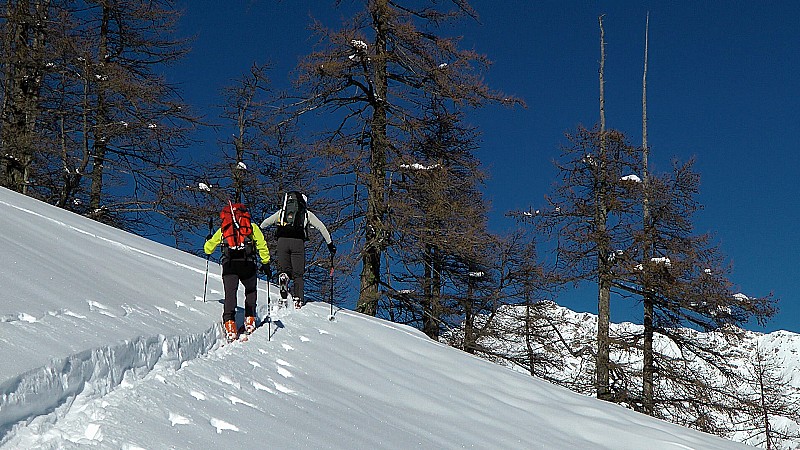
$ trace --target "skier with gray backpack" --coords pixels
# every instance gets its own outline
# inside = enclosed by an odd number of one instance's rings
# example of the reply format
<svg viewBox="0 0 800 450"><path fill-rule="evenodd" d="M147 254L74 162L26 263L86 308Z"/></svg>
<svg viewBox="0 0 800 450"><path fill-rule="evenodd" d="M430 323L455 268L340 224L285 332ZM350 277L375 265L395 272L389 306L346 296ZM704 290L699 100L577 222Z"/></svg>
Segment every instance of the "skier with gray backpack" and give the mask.
<svg viewBox="0 0 800 450"><path fill-rule="evenodd" d="M300 308L305 304L304 297L304 283L303 279L306 261L305 252L305 243L309 238L309 226L316 228L325 240L332 258L336 252L336 248L326 227L314 213L307 209L307 196L297 191L290 191L285 194L281 208L263 221L260 226L264 229L271 225L276 225L275 237L277 238L277 248L275 254L278 273L278 282L282 299L287 299L289 292L289 280L293 281L292 296L295 302L295 307Z"/></svg>

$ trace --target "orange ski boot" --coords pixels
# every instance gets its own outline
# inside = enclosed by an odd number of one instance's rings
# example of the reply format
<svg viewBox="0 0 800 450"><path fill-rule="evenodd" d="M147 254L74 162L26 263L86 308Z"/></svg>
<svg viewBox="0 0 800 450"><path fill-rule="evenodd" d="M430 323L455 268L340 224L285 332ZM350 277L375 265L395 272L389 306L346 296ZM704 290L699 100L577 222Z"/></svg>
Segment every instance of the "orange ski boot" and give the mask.
<svg viewBox="0 0 800 450"><path fill-rule="evenodd" d="M238 338L238 330L235 321L229 320L224 323L224 329L226 338L228 342L232 342Z"/></svg>
<svg viewBox="0 0 800 450"><path fill-rule="evenodd" d="M256 320L254 316L249 316L245 318L244 323L244 330L246 334L250 334L254 332L256 328Z"/></svg>

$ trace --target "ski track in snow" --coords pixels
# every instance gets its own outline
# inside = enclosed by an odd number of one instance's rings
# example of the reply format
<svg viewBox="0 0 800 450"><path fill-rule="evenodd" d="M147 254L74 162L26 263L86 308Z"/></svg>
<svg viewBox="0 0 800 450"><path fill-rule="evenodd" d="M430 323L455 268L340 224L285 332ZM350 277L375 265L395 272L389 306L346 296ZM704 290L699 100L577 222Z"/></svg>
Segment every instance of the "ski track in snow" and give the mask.
<svg viewBox="0 0 800 450"><path fill-rule="evenodd" d="M33 439L51 446L65 444L80 445L103 442L101 423L112 394L119 389L125 389L119 395L124 396L149 383L171 384L176 372L188 366L191 361L203 357L224 358L235 351L235 346L223 346L219 324L215 323L204 332L196 335L167 337L163 335L137 338L114 346L89 349L20 375L0 385L0 446L21 442L29 442ZM259 410L258 405L245 400L231 392L242 391L242 383L226 375L220 375L217 381L232 391L222 396L233 405L240 405ZM270 379L274 387L269 387L255 381L251 382L252 388L272 395L297 393L294 388ZM174 411L168 411L164 418L171 427L194 424L192 418ZM240 430L235 425L213 417L205 417L218 433ZM276 358L275 369L280 377L287 380L294 377L288 367L294 367L284 359ZM116 317L107 305L93 300L86 300L90 312ZM48 312L49 317L63 315L87 321L87 316L67 310ZM204 392L189 389L187 394L197 401L209 401L209 396ZM260 362L249 360L253 370L264 370ZM276 310L271 317L279 318L292 312ZM14 319L29 322L39 321L31 315ZM181 302L175 302L177 309L193 310ZM125 315L136 312L135 308L124 305ZM282 343L281 348L286 351L295 350L290 344ZM159 313L176 314L172 311L157 307ZM259 348L259 353L267 355L269 351ZM304 336L299 336L302 342L311 341Z"/></svg>
<svg viewBox="0 0 800 450"><path fill-rule="evenodd" d="M86 319L87 316L65 309L62 310L50 311L39 317L33 315L25 312L21 312L15 315L10 315L0 316L0 323L5 323L24 322L29 324L32 323L44 322L49 317L54 317L67 316L79 319Z"/></svg>
<svg viewBox="0 0 800 450"><path fill-rule="evenodd" d="M170 381L163 373L178 370L189 361L206 355L218 348L219 324L214 324L204 332L196 335L167 337L161 336L142 337L112 346L89 349L52 362L52 364L32 370L5 381L0 387L0 445L13 444L17 434L40 435L44 439L76 439L94 441L102 440L102 430L94 421L102 417L104 398L118 388L133 389L149 380L165 384ZM174 414L169 420L173 425L186 423L184 419ZM101 313L108 308L96 302L89 303ZM192 390L191 395L199 400L205 400L205 394ZM76 430L86 430L76 437ZM76 314L64 314L86 318ZM58 430L74 430L68 432Z"/></svg>
<svg viewBox="0 0 800 450"><path fill-rule="evenodd" d="M66 317L74 319L87 320L91 320L90 316L68 309L55 310L48 311L39 316L32 315L26 312L22 312L15 314L8 314L0 317L0 324L4 323L9 324L22 323L26 324L45 323L51 319L57 319ZM146 310L139 307L135 307L125 304L120 305L115 309L122 309L115 312L108 306L100 302L92 300L85 300L87 307L86 312L94 314L99 314L114 319L122 319L134 314L149 314ZM174 311L157 305L153 307L161 314L165 314L177 318L181 317ZM175 301L176 309L184 308L193 313L199 313L199 310L179 301Z"/></svg>

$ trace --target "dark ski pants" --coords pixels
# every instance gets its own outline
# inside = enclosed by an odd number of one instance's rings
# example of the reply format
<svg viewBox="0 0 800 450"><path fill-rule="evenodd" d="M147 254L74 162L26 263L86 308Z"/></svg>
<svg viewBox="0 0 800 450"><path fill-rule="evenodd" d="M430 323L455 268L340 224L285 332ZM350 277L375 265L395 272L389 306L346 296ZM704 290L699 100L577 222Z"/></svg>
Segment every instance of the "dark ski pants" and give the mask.
<svg viewBox="0 0 800 450"><path fill-rule="evenodd" d="M241 279L238 274L223 274L224 299L223 322L230 320L235 320L235 316L237 304L237 292L240 280L245 290L245 317L250 316L255 316L257 293L257 276L255 273L247 279Z"/></svg>
<svg viewBox="0 0 800 450"><path fill-rule="evenodd" d="M304 292L304 283L303 279L305 268L305 243L303 239L297 238L280 237L277 241L277 249L276 256L279 273L287 273L293 281L293 286L292 295L295 300L302 300Z"/></svg>

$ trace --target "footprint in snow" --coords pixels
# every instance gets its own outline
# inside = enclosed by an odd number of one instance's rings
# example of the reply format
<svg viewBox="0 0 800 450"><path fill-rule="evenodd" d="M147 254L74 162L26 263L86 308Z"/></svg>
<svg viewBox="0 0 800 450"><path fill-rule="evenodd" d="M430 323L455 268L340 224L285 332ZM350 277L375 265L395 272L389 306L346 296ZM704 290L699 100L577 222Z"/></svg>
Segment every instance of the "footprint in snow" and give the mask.
<svg viewBox="0 0 800 450"><path fill-rule="evenodd" d="M310 339L304 336L300 336L300 338L299 338L301 342L309 342L310 340Z"/></svg>
<svg viewBox="0 0 800 450"><path fill-rule="evenodd" d="M281 392L288 394L293 394L294 390L291 389L274 381L273 382L275 389L276 389Z"/></svg>
<svg viewBox="0 0 800 450"><path fill-rule="evenodd" d="M187 425L192 423L191 420L185 417L178 414L172 413L174 412L169 412L169 420L171 424L171 426L180 425Z"/></svg>
<svg viewBox="0 0 800 450"><path fill-rule="evenodd" d="M37 318L29 314L25 313L19 313L18 316L18 320L21 321L29 323L33 323L38 322Z"/></svg>
<svg viewBox="0 0 800 450"><path fill-rule="evenodd" d="M320 329L318 329L320 335L322 335L331 334L328 331Z"/></svg>
<svg viewBox="0 0 800 450"><path fill-rule="evenodd" d="M124 304L120 306L124 311L123 317L126 317L131 314L136 310L126 304Z"/></svg>
<svg viewBox="0 0 800 450"><path fill-rule="evenodd" d="M219 381L223 383L231 386L237 389L241 389L241 387L240 383L234 381L230 378L224 375L222 375L218 377Z"/></svg>
<svg viewBox="0 0 800 450"><path fill-rule="evenodd" d="M64 313L64 315L69 316L80 319L85 319L88 317L69 310L65 310Z"/></svg>
<svg viewBox="0 0 800 450"><path fill-rule="evenodd" d="M227 422L223 420L215 418L210 418L210 424L215 427L218 434L222 434L221 433L226 430L235 431L239 432L239 428L234 425Z"/></svg>
<svg viewBox="0 0 800 450"><path fill-rule="evenodd" d="M233 405L240 404L250 407L254 409L259 409L256 405L243 400L235 396L226 396L226 397Z"/></svg>
<svg viewBox="0 0 800 450"><path fill-rule="evenodd" d="M261 364L256 361L251 361L253 360L249 361L249 364L253 366L254 368L258 368L262 367Z"/></svg>
<svg viewBox="0 0 800 450"><path fill-rule="evenodd" d="M283 367L279 366L277 368L278 373L285 378L289 378L293 377L293 374L288 370Z"/></svg>
<svg viewBox="0 0 800 450"><path fill-rule="evenodd" d="M175 314L170 310L166 308L159 306L155 306L158 311L162 314L169 314L167 315L175 316Z"/></svg>
<svg viewBox="0 0 800 450"><path fill-rule="evenodd" d="M284 343L285 344L282 344L283 349L287 351L291 351L295 349L293 347L289 345Z"/></svg>
<svg viewBox="0 0 800 450"><path fill-rule="evenodd" d="M176 308L178 309L182 308L182 307L187 309L191 312L198 312L198 310L196 308L189 306L183 302L181 301L175 301Z"/></svg>
<svg viewBox="0 0 800 450"><path fill-rule="evenodd" d="M190 390L190 395L196 399L202 401L206 400L206 396L204 393L197 391L192 390L191 392Z"/></svg>
<svg viewBox="0 0 800 450"><path fill-rule="evenodd" d="M90 311L94 311L112 318L116 318L117 316L110 312L108 307L101 303L91 300L87 300L89 307Z"/></svg>
<svg viewBox="0 0 800 450"><path fill-rule="evenodd" d="M275 362L279 365L289 367L293 367L291 364L286 361L281 359L277 359Z"/></svg>
<svg viewBox="0 0 800 450"><path fill-rule="evenodd" d="M91 310L97 309L106 310L109 308L103 304L102 303L91 300L87 300L87 302Z"/></svg>
<svg viewBox="0 0 800 450"><path fill-rule="evenodd" d="M276 392L272 390L272 389L256 381L252 381L252 386L257 390L263 391L267 392L271 394L275 394Z"/></svg>

